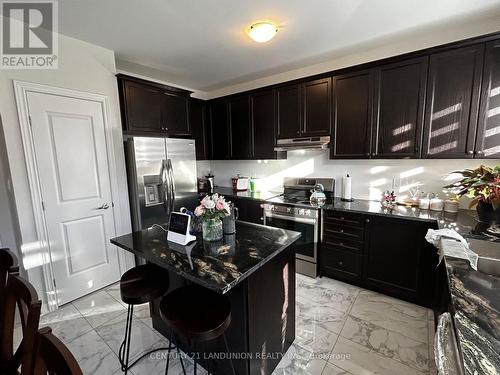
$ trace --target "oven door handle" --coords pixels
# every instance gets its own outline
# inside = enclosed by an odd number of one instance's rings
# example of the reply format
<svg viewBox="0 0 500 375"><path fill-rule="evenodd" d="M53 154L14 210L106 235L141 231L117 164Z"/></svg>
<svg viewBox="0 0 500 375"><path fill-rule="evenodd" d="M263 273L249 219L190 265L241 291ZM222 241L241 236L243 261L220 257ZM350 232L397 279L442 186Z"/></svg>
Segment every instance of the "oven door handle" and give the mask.
<svg viewBox="0 0 500 375"><path fill-rule="evenodd" d="M265 217L275 218L280 219L297 222L302 223L315 225L317 223L317 219L302 218L290 216L281 215L272 213L266 212Z"/></svg>

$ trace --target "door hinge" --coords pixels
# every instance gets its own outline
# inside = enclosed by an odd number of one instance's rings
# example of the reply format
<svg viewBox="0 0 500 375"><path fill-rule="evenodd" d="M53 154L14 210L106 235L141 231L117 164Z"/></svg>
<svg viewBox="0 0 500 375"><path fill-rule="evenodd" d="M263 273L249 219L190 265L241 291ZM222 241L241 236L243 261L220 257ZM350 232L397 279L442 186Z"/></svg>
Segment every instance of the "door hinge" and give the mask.
<svg viewBox="0 0 500 375"><path fill-rule="evenodd" d="M55 278L53 278L53 283L54 289L57 289L56 282Z"/></svg>
<svg viewBox="0 0 500 375"><path fill-rule="evenodd" d="M45 206L43 201L41 202L42 210L45 211Z"/></svg>
<svg viewBox="0 0 500 375"><path fill-rule="evenodd" d="M112 203L112 207L114 207L115 206L113 201Z"/></svg>
<svg viewBox="0 0 500 375"><path fill-rule="evenodd" d="M28 119L30 127L32 127L32 120L30 115L28 115Z"/></svg>

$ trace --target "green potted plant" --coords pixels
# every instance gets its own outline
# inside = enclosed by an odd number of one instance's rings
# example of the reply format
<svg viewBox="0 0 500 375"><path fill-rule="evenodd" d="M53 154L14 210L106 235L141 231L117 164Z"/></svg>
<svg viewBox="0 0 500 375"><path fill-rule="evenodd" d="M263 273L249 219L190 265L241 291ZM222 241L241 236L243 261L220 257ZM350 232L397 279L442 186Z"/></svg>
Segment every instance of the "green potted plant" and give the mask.
<svg viewBox="0 0 500 375"><path fill-rule="evenodd" d="M500 224L500 164L492 168L482 165L475 169L467 169L460 171L451 172L463 175L463 179L445 187L450 189L457 194L458 197L466 196L472 199L468 208L476 207L479 219L482 222Z"/></svg>

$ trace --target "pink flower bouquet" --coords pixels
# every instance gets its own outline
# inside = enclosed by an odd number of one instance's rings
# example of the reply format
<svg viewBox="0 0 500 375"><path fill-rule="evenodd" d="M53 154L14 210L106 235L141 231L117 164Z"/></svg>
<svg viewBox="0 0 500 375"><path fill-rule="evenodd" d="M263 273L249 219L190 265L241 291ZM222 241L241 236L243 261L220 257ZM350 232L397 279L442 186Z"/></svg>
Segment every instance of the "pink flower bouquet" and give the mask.
<svg viewBox="0 0 500 375"><path fill-rule="evenodd" d="M212 195L206 195L201 201L199 206L197 206L194 212L195 215L203 220L212 219L221 219L221 220L225 217L230 215L230 208L228 204L225 200L223 196L220 196L216 193Z"/></svg>

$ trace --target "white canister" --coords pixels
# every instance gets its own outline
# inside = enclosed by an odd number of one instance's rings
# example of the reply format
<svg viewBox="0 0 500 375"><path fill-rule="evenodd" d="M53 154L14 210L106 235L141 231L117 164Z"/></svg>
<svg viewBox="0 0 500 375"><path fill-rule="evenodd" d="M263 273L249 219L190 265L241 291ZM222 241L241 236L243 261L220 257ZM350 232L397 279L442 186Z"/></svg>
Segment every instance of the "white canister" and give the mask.
<svg viewBox="0 0 500 375"><path fill-rule="evenodd" d="M430 199L428 198L420 198L419 203L419 208L422 209L428 210L429 208L430 203Z"/></svg>
<svg viewBox="0 0 500 375"><path fill-rule="evenodd" d="M442 211L444 207L444 203L443 200L437 197L430 199L430 205L429 203L430 209L430 210L437 211Z"/></svg>
<svg viewBox="0 0 500 375"><path fill-rule="evenodd" d="M459 202L455 200L446 200L444 203L444 211L446 212L453 213L457 213L459 209Z"/></svg>

